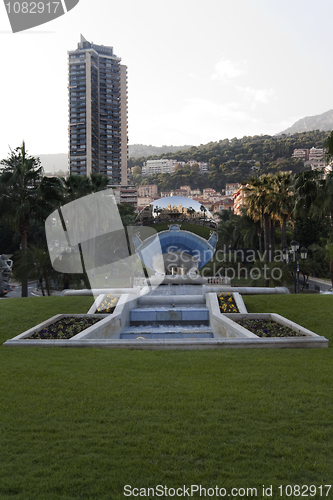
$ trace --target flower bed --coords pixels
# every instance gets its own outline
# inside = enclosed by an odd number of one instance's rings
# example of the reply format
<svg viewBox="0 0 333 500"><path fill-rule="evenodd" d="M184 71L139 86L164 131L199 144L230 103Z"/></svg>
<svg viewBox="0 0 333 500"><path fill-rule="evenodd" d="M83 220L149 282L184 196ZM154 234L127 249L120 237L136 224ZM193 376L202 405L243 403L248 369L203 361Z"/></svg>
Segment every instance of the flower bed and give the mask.
<svg viewBox="0 0 333 500"><path fill-rule="evenodd" d="M274 321L265 319L247 319L246 318L235 321L237 323L256 335L260 337L302 337L306 336L300 331L296 331L284 325L278 323Z"/></svg>
<svg viewBox="0 0 333 500"><path fill-rule="evenodd" d="M235 301L231 293L221 292L223 293L218 294L218 300L221 313L239 313L239 311Z"/></svg>
<svg viewBox="0 0 333 500"><path fill-rule="evenodd" d="M111 294L107 294L109 295L105 295L103 299L97 308L95 312L95 313L100 314L111 314L113 313L118 302L119 298Z"/></svg>
<svg viewBox="0 0 333 500"><path fill-rule="evenodd" d="M49 339L53 340L62 339L69 339L91 326L102 319L97 318L77 317L65 317L40 330L35 332L30 336L25 338L30 339Z"/></svg>

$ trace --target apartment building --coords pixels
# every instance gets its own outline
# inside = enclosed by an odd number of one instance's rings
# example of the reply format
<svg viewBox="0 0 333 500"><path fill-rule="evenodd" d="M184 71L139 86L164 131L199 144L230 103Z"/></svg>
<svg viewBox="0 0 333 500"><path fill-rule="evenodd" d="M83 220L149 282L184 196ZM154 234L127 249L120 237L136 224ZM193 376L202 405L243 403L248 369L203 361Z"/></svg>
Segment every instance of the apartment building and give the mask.
<svg viewBox="0 0 333 500"><path fill-rule="evenodd" d="M153 198L158 196L158 189L157 185L153 184L149 185L140 185L138 188L138 196L141 197L151 197Z"/></svg>
<svg viewBox="0 0 333 500"><path fill-rule="evenodd" d="M111 184L122 185L127 185L127 67L119 63L121 59L114 54L113 47L93 44L89 42L82 36L76 50L68 52L69 73L69 165L71 174L84 175L88 176L92 173L100 173L109 177Z"/></svg>

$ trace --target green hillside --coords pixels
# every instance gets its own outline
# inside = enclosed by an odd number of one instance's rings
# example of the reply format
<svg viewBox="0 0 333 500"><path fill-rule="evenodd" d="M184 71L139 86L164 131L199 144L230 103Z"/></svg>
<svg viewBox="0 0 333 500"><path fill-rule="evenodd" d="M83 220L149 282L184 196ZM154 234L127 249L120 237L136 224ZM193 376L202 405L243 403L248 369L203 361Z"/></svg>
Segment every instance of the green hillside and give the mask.
<svg viewBox="0 0 333 500"><path fill-rule="evenodd" d="M297 133L289 136L284 135L274 136L265 135L259 136L246 136L240 139L234 138L221 140L174 153L167 153L156 156L142 157L134 159L129 158L129 167L140 166L149 159L169 158L178 161L187 161L194 160L198 162L208 162L211 170L206 174L199 173L189 166L180 169L171 174L156 174L145 177L136 174L132 179L136 185L156 183L160 190L171 190L187 184L194 188L202 189L208 187L220 190L225 188L226 183L246 181L249 176L255 173L259 175L281 171L290 171L294 174L309 168L304 166L303 161L295 159L291 156L295 148L322 148L328 132L316 130L308 132Z"/></svg>

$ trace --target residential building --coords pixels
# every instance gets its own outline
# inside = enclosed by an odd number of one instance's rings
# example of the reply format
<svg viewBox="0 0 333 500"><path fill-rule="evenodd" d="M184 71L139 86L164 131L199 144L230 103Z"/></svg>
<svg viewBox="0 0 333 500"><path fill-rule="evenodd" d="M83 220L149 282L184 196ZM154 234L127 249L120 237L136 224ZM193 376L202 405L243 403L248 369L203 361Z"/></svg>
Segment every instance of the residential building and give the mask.
<svg viewBox="0 0 333 500"><path fill-rule="evenodd" d="M300 160L307 161L309 158L309 149L294 149L292 156L293 157L297 159L302 159Z"/></svg>
<svg viewBox="0 0 333 500"><path fill-rule="evenodd" d="M313 163L317 163L321 161L322 160L324 155L324 151L323 148L316 148L312 147L309 152L309 162Z"/></svg>
<svg viewBox="0 0 333 500"><path fill-rule="evenodd" d="M228 183L226 184L225 195L232 195L239 189L240 185L240 183Z"/></svg>
<svg viewBox="0 0 333 500"><path fill-rule="evenodd" d="M113 193L115 197L116 203L119 204L128 203L133 206L137 209L137 205L138 195L137 190L134 185L110 185L109 187L113 188Z"/></svg>
<svg viewBox="0 0 333 500"><path fill-rule="evenodd" d="M247 195L247 193L245 193L244 188L245 186L240 185L239 189L233 193L234 207L234 213L237 215L241 215L241 209L244 205L245 203L245 199Z"/></svg>
<svg viewBox="0 0 333 500"><path fill-rule="evenodd" d="M212 213L218 212L224 210L233 211L234 209L234 200L232 196L224 196L223 199L213 204L211 209Z"/></svg>
<svg viewBox="0 0 333 500"><path fill-rule="evenodd" d="M170 192L169 196L173 196L188 197L188 193L187 190L180 189L176 189L171 191Z"/></svg>
<svg viewBox="0 0 333 500"><path fill-rule="evenodd" d="M202 172L208 172L209 170L209 164L205 162L199 161L199 162L195 160L191 160L185 163L189 164L191 167L195 164L198 164L199 166L199 170Z"/></svg>
<svg viewBox="0 0 333 500"><path fill-rule="evenodd" d="M191 187L188 185L184 185L186 186L180 186L180 190L182 190L186 192L187 194L187 198L190 195L191 191Z"/></svg>
<svg viewBox="0 0 333 500"><path fill-rule="evenodd" d="M153 197L153 198L158 196L158 189L157 185L153 184L151 185L140 185L138 188L138 197Z"/></svg>
<svg viewBox="0 0 333 500"><path fill-rule="evenodd" d="M127 67L119 63L121 59L114 54L112 47L94 44L89 42L82 36L76 50L68 52L69 60L69 165L71 174L85 175L89 176L92 173L100 173L109 177L111 184L122 185L127 185Z"/></svg>
<svg viewBox="0 0 333 500"><path fill-rule="evenodd" d="M137 201L137 206L138 212L139 212L148 205L153 202L156 198L157 197L143 196L138 196Z"/></svg>
<svg viewBox="0 0 333 500"><path fill-rule="evenodd" d="M142 169L142 175L149 175L157 173L171 173L174 171L175 167L178 162L174 160L164 159L159 159L157 160L148 160L143 164Z"/></svg>
<svg viewBox="0 0 333 500"><path fill-rule="evenodd" d="M189 197L192 198L196 196L197 196L201 195L201 190L199 189L194 189L190 191L190 193Z"/></svg>
<svg viewBox="0 0 333 500"><path fill-rule="evenodd" d="M181 161L166 159L160 159L156 160L148 160L143 164L142 169L142 175L149 175L157 173L173 173L176 167L181 166L179 167L184 167L186 164L191 166L197 163L199 166L200 171L204 173L209 171L209 167L208 163L202 162L197 162L193 160L189 161L190 162Z"/></svg>

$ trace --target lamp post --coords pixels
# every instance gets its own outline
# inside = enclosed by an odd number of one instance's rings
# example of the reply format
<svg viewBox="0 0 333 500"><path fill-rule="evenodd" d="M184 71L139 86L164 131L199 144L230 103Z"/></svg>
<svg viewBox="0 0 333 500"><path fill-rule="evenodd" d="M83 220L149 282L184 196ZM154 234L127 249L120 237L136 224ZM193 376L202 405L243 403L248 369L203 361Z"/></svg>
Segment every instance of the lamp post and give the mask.
<svg viewBox="0 0 333 500"><path fill-rule="evenodd" d="M289 262L289 253L293 253L293 262L292 266L294 274L294 287L295 295L299 290L299 260L298 262L299 255L303 261L307 258L307 249L303 246L299 252L299 243L294 239L291 243L291 247L289 251L286 246L282 251L284 259L287 265Z"/></svg>

